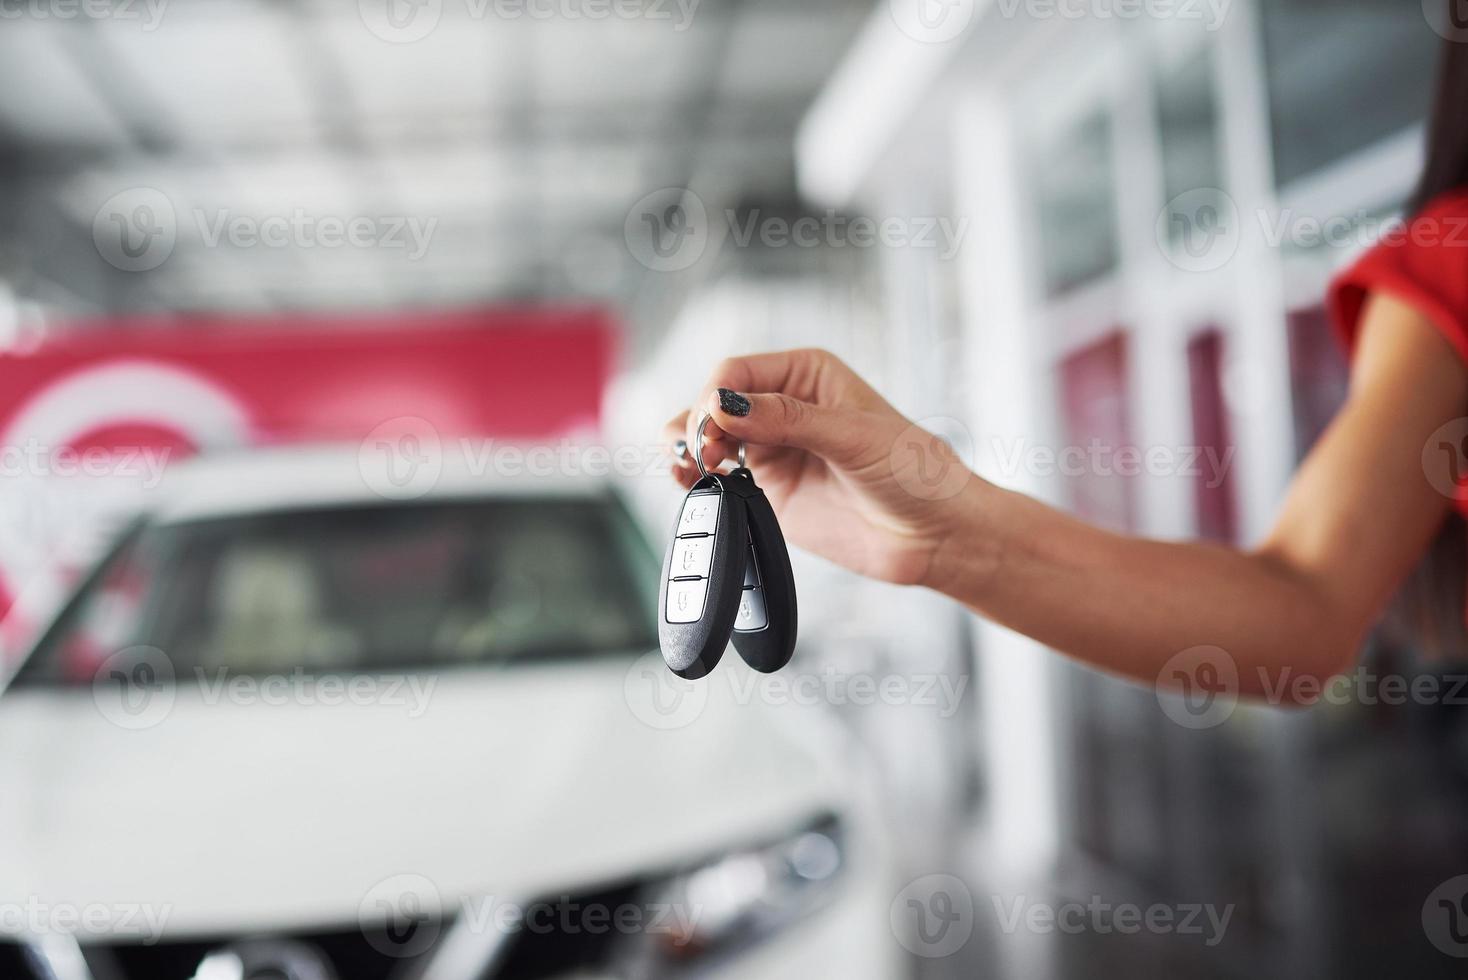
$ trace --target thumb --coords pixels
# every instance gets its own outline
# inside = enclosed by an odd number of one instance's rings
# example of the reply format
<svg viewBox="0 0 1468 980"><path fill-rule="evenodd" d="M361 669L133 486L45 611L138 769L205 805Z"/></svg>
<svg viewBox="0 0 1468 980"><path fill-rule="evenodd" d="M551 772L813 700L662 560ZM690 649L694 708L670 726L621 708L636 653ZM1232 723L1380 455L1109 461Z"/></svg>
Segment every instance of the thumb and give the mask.
<svg viewBox="0 0 1468 980"><path fill-rule="evenodd" d="M725 388L710 393L707 406L717 426L735 439L756 445L789 446L806 450L835 463L848 463L861 455L863 444L870 437L858 412L852 409L822 406L780 393L743 394Z"/></svg>

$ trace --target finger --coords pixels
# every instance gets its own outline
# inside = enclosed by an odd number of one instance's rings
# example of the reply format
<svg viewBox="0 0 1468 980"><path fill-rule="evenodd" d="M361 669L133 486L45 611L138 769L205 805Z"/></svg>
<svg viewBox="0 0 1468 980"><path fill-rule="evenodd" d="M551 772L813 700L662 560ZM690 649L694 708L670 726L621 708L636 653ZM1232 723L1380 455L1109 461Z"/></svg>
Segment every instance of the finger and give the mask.
<svg viewBox="0 0 1468 980"><path fill-rule="evenodd" d="M700 479L700 475L692 464L681 466L675 466L671 472L675 480L684 490L689 490Z"/></svg>
<svg viewBox="0 0 1468 980"><path fill-rule="evenodd" d="M790 446L806 450L837 464L854 465L886 435L873 430L874 421L882 416L842 407L828 407L800 400L782 393L740 393L722 389L710 395L706 405L721 430L738 440L761 445Z"/></svg>
<svg viewBox="0 0 1468 980"><path fill-rule="evenodd" d="M873 408L883 403L881 397L839 358L825 350L806 348L728 358L718 364L700 394L700 403L712 392L721 387L737 391L760 393L780 392L803 401L828 405L843 403L860 408Z"/></svg>

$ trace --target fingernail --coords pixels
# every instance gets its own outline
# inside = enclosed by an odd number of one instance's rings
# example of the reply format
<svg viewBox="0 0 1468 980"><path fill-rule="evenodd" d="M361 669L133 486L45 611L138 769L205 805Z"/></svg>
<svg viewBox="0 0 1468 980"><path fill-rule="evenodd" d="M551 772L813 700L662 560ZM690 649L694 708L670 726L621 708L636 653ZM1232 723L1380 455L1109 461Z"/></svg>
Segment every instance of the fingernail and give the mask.
<svg viewBox="0 0 1468 980"><path fill-rule="evenodd" d="M682 439L678 439L673 444L673 451L675 458L681 462L689 459L688 443Z"/></svg>
<svg viewBox="0 0 1468 980"><path fill-rule="evenodd" d="M721 409L726 413L733 416L742 417L749 415L751 404L747 398L741 394L726 388L718 388L718 395Z"/></svg>

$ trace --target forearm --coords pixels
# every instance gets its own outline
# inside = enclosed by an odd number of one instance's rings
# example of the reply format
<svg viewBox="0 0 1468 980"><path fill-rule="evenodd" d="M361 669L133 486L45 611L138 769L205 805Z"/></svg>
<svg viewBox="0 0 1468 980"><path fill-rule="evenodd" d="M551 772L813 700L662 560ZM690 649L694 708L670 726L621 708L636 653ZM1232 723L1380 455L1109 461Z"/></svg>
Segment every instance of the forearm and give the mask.
<svg viewBox="0 0 1468 980"><path fill-rule="evenodd" d="M1348 664L1359 640L1360 624L1341 614L1303 571L1267 553L1248 553L1208 544L1158 542L1115 534L1094 527L1033 500L976 479L952 502L954 531L935 556L926 582L981 614L1099 668L1152 684L1170 658L1188 648L1207 645L1223 648L1238 666L1241 692L1256 695L1279 689L1280 677L1329 676Z"/></svg>

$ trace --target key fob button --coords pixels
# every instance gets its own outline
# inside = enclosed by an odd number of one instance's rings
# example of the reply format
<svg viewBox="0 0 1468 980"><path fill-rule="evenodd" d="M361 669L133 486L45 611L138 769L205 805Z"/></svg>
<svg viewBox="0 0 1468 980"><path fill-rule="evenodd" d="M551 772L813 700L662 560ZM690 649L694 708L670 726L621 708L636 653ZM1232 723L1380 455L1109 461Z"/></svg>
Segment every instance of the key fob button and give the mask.
<svg viewBox="0 0 1468 980"><path fill-rule="evenodd" d="M686 500L678 523L677 536L693 534L714 534L716 530L720 504L720 495L716 493L709 494L692 494Z"/></svg>
<svg viewBox="0 0 1468 980"><path fill-rule="evenodd" d="M708 586L708 579L668 582L666 618L669 623L695 623L701 618Z"/></svg>
<svg viewBox="0 0 1468 980"><path fill-rule="evenodd" d="M750 546L748 556L743 583L743 587L747 589L759 585L754 548Z"/></svg>
<svg viewBox="0 0 1468 980"><path fill-rule="evenodd" d="M670 572L676 578L695 576L705 578L709 575L712 559L714 537L679 538L675 543Z"/></svg>
<svg viewBox="0 0 1468 980"><path fill-rule="evenodd" d="M761 630L767 627L768 620L763 591L757 588L748 588L743 590L735 627L736 631L747 632Z"/></svg>

